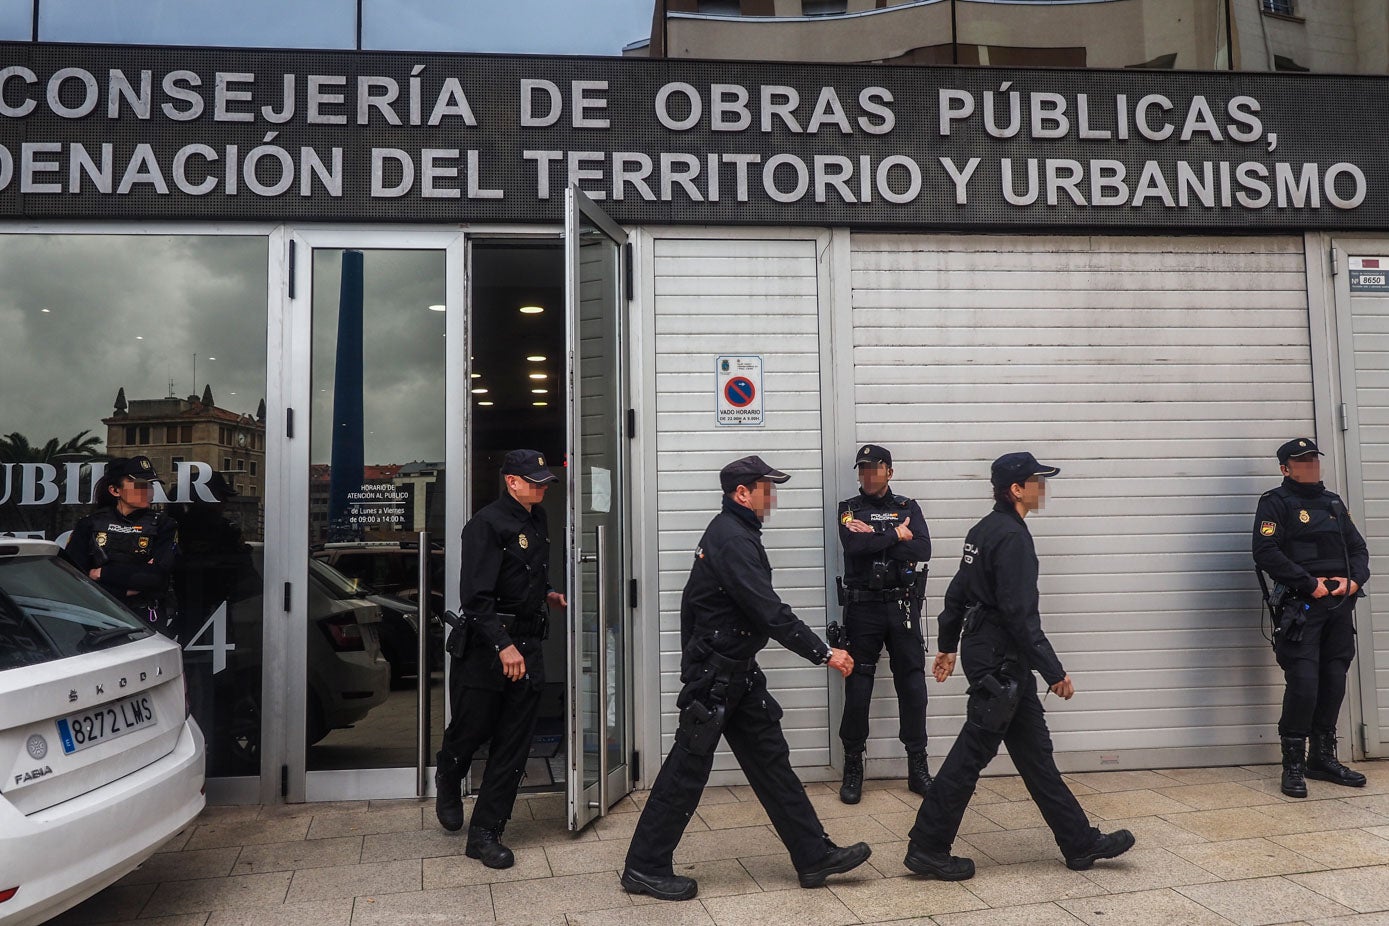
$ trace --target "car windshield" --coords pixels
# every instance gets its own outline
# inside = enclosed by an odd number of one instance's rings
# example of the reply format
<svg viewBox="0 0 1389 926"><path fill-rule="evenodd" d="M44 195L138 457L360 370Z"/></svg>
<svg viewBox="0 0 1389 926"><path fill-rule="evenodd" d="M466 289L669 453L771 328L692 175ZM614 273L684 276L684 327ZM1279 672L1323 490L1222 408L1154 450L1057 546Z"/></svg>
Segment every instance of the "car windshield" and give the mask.
<svg viewBox="0 0 1389 926"><path fill-rule="evenodd" d="M131 613L66 562L53 557L0 558L0 670L39 664L139 639L153 632Z"/></svg>
<svg viewBox="0 0 1389 926"><path fill-rule="evenodd" d="M356 579L350 578L322 561L312 558L309 562L311 576L315 578L323 585L330 596L339 600L362 597L369 593Z"/></svg>

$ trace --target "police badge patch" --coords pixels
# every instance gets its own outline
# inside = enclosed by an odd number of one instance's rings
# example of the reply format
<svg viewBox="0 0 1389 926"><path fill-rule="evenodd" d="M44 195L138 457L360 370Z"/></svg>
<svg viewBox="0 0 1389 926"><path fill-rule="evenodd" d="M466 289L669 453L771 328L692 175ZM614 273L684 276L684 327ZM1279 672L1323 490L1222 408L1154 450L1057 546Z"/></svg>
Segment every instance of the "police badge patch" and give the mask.
<svg viewBox="0 0 1389 926"><path fill-rule="evenodd" d="M148 550L150 543L150 538L146 536L140 536L137 541L137 550L142 553Z"/></svg>
<svg viewBox="0 0 1389 926"><path fill-rule="evenodd" d="M103 531L104 532L98 532L95 537L98 547L104 547L107 542L107 533Z"/></svg>
<svg viewBox="0 0 1389 926"><path fill-rule="evenodd" d="M848 525L854 518L852 511L847 510L840 515L840 523L843 525Z"/></svg>
<svg viewBox="0 0 1389 926"><path fill-rule="evenodd" d="M1272 521L1263 521L1260 526L1260 532L1264 537L1273 536L1276 530L1276 523Z"/></svg>
<svg viewBox="0 0 1389 926"><path fill-rule="evenodd" d="M528 548L529 544L528 537L523 533L518 536L518 544L523 550Z"/></svg>
<svg viewBox="0 0 1389 926"><path fill-rule="evenodd" d="M1299 511L1299 521L1304 524L1309 523L1310 519L1308 511L1304 509Z"/></svg>

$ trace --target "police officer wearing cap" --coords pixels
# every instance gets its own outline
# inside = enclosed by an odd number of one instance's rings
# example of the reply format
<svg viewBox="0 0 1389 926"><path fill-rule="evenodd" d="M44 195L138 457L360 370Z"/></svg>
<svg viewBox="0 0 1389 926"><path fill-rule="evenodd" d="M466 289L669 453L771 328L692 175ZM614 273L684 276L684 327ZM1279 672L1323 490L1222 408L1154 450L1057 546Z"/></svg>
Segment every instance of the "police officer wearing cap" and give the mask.
<svg viewBox="0 0 1389 926"><path fill-rule="evenodd" d="M160 480L148 456L111 459L94 488L95 510L74 526L63 556L147 622L151 628L171 637L176 636L176 610L171 589L171 576L177 555L177 524L169 515L152 509L155 482Z"/></svg>
<svg viewBox="0 0 1389 926"><path fill-rule="evenodd" d="M922 795L931 781L927 761L925 659L923 630L920 619L926 576L924 564L932 554L926 522L916 501L892 492L889 484L893 473L891 452L871 443L860 448L855 461L861 492L838 505L839 539L844 552L845 572L840 598L854 671L845 680L845 703L839 732L845 755L840 799L852 805L860 801L864 769L863 756L869 731L869 711L878 659L886 643L898 703L899 737L908 755L908 788Z"/></svg>
<svg viewBox="0 0 1389 926"><path fill-rule="evenodd" d="M1285 693L1278 728L1282 750L1282 793L1295 798L1307 797L1306 777L1352 787L1364 787L1366 777L1340 763L1337 757L1336 724L1345 692L1347 671L1355 653L1353 606L1370 574L1368 548L1339 496L1326 489L1321 479L1319 449L1311 438L1295 438L1278 447L1277 458L1284 477L1281 485L1261 495L1254 520L1253 555L1256 567L1274 579L1277 618L1273 639L1275 655L1285 677Z"/></svg>
<svg viewBox="0 0 1389 926"><path fill-rule="evenodd" d="M825 833L804 788L790 765L788 745L779 723L783 711L767 689L766 680L754 657L772 638L814 664L826 664L847 676L853 667L848 651L830 648L781 601L772 587L772 570L761 539L762 524L775 506L775 486L791 478L753 455L731 462L721 470L722 511L710 522L697 547L681 603L682 689L676 702L681 714L674 744L655 781L632 838L621 879L624 890L664 900L687 900L697 895L696 881L673 873L672 855L707 783L720 737L724 737L792 859L802 888L821 887L828 876L854 869L872 854L867 843L838 848Z"/></svg>
<svg viewBox="0 0 1389 926"><path fill-rule="evenodd" d="M547 633L547 607L566 608L566 598L551 587L548 574L550 544L546 515L541 505L548 485L557 480L538 451L521 449L506 453L501 469L506 491L499 499L480 509L462 530L460 595L463 641L451 667L450 692L453 712L436 761L436 815L446 830L457 831L464 825L461 782L479 746L488 743L489 751L464 853L491 868L510 868L515 856L500 840L511 813L529 754L545 675L541 644Z"/></svg>
<svg viewBox="0 0 1389 926"><path fill-rule="evenodd" d="M954 671L958 645L969 684L966 722L922 802L904 863L913 872L944 880L964 880L974 876L974 861L948 854L980 774L1004 743L1033 800L1037 803L1070 869L1088 870L1096 860L1116 857L1131 848L1135 840L1127 829L1105 834L1094 828L1059 774L1033 672L1041 673L1051 692L1068 701L1075 689L1040 625L1037 552L1023 518L1044 506L1046 478L1060 473L1059 468L1039 463L1030 452L1014 452L993 461L991 475L995 501L993 511L968 531L959 569L949 585L939 623L939 650L932 668L937 682L944 682Z"/></svg>

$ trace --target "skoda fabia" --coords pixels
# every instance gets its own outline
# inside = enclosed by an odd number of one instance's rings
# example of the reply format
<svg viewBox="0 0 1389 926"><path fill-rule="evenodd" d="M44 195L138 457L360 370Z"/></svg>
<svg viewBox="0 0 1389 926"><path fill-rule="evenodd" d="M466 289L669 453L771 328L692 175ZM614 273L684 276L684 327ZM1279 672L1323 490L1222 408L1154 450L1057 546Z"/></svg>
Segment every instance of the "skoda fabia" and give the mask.
<svg viewBox="0 0 1389 926"><path fill-rule="evenodd" d="M17 926L41 922L87 898L135 868L196 817L204 805L204 742L197 725L189 718L179 646L148 628L140 619L58 557L53 543L0 538L0 799L0 922Z"/></svg>

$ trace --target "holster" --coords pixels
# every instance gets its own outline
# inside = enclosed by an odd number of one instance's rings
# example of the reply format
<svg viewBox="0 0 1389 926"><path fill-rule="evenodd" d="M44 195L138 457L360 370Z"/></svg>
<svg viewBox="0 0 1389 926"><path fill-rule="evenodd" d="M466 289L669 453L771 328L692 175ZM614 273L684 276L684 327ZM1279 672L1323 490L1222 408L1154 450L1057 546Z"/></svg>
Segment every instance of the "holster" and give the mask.
<svg viewBox="0 0 1389 926"><path fill-rule="evenodd" d="M1278 622L1274 629L1274 637L1275 647L1279 642L1300 643L1303 637L1303 633L1310 605L1298 598L1285 596L1281 603Z"/></svg>
<svg viewBox="0 0 1389 926"><path fill-rule="evenodd" d="M453 611L445 611L443 617L450 629L445 642L445 653L454 658L462 658L467 650L471 634L471 619L465 615L461 617Z"/></svg>
<svg viewBox="0 0 1389 926"><path fill-rule="evenodd" d="M989 733L1001 734L1006 731L1020 703L1022 692L1020 683L1016 679L992 672L970 688L967 706L967 720Z"/></svg>
<svg viewBox="0 0 1389 926"><path fill-rule="evenodd" d="M831 621L826 628L826 640L832 648L841 649L848 649L848 638L847 633L843 625L836 621Z"/></svg>

